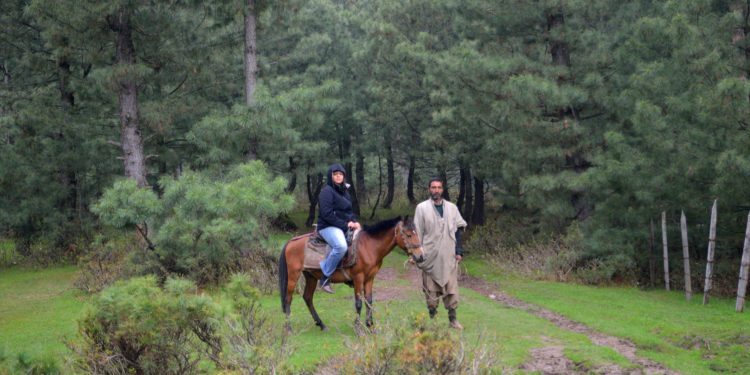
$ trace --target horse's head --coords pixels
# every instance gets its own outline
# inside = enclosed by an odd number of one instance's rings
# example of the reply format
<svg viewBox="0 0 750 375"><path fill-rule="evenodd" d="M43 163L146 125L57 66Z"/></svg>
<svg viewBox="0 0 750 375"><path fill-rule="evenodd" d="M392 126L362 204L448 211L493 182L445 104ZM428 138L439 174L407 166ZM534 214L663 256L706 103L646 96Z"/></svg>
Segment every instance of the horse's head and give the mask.
<svg viewBox="0 0 750 375"><path fill-rule="evenodd" d="M399 222L396 228L396 241L398 246L405 250L408 255L412 257L415 262L420 263L424 261L424 252L421 243L421 239L420 239L413 222L407 215L404 219Z"/></svg>

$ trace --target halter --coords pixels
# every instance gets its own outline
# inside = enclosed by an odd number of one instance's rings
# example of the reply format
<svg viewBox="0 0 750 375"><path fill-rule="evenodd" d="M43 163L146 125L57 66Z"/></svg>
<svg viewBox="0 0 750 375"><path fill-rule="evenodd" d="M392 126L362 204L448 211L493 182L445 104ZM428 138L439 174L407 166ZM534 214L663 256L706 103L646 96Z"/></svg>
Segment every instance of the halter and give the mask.
<svg viewBox="0 0 750 375"><path fill-rule="evenodd" d="M406 239L406 235L401 222L399 222L397 226L395 228L394 234L396 237L399 233L400 234L406 246L406 249L409 250L422 247L421 246L421 244L413 244L407 243Z"/></svg>

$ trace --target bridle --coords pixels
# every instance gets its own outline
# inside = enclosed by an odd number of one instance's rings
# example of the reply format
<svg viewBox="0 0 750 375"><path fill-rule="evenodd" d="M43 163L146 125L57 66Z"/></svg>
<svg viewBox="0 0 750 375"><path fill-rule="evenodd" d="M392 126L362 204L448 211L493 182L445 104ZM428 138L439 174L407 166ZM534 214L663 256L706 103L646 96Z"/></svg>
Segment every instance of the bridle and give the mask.
<svg viewBox="0 0 750 375"><path fill-rule="evenodd" d="M405 245L408 254L413 258L415 262L420 263L424 261L424 253L419 255L419 259L411 250L423 247L422 246L421 243L408 243L406 240L407 237L404 228L403 223L399 222L397 226L395 227L394 231L394 235L396 236L400 235Z"/></svg>

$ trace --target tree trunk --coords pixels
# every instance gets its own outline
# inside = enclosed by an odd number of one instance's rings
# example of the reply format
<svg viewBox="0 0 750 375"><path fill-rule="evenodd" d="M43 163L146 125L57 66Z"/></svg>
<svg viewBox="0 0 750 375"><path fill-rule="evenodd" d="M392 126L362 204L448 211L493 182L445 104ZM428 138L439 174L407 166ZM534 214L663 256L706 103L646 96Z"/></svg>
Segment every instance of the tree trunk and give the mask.
<svg viewBox="0 0 750 375"><path fill-rule="evenodd" d="M61 58L58 61L58 69L59 89L61 97L61 102L64 108L70 108L74 107L75 103L74 94L72 90L70 90L69 83L71 74L70 65L67 59Z"/></svg>
<svg viewBox="0 0 750 375"><path fill-rule="evenodd" d="M472 214L471 219L471 223L475 225L483 225L485 222L485 214L484 209L485 205L484 196L484 180L480 178L475 176L474 178L474 205Z"/></svg>
<svg viewBox="0 0 750 375"><path fill-rule="evenodd" d="M438 174L439 178L443 181L443 186L444 188L442 197L446 200L450 201L450 197L448 181L446 169L442 167L441 166L438 170Z"/></svg>
<svg viewBox="0 0 750 375"><path fill-rule="evenodd" d="M744 309L746 290L748 281L748 274L750 270L750 213L748 216L744 241L739 278L737 294L736 307L736 312L742 312Z"/></svg>
<svg viewBox="0 0 750 375"><path fill-rule="evenodd" d="M570 56L567 43L563 40L550 38L549 43L551 56L554 64L562 66L571 66ZM558 9L547 16L547 31L549 32L558 27L563 27L565 21L562 9Z"/></svg>
<svg viewBox="0 0 750 375"><path fill-rule="evenodd" d="M712 207L710 223L709 241L708 245L705 278L703 302L704 306L709 303L709 296L712 285L713 267L715 246L716 234L717 206L717 200L715 200Z"/></svg>
<svg viewBox="0 0 750 375"><path fill-rule="evenodd" d="M367 195L365 182L365 178L364 157L361 151L357 151L356 157L355 170L355 185L358 195L359 201L362 205L367 199Z"/></svg>
<svg viewBox="0 0 750 375"><path fill-rule="evenodd" d="M550 36L548 41L551 58L554 64L558 66L571 67L571 62L569 48L567 42L561 37L557 37L552 34L560 31L555 29L565 28L565 17L561 6L547 15L547 31ZM571 192L570 199L570 203L573 207L575 211L574 219L582 221L590 217L593 212L593 205L586 198L586 191L583 189L576 189ZM577 173L581 173L588 169L591 165L585 157L582 151L577 145L578 139L572 139L574 150L565 155L565 160L566 168L572 169ZM558 119L562 124L563 130L568 127L568 118L577 119L577 111L571 106L564 108L559 108L558 113ZM558 83L563 84L571 78L566 75L558 76Z"/></svg>
<svg viewBox="0 0 750 375"><path fill-rule="evenodd" d="M389 138L386 148L386 159L387 179L387 183L386 196L382 206L383 208L387 209L391 208L394 199L395 181L395 172L394 167L392 147L391 143Z"/></svg>
<svg viewBox="0 0 750 375"><path fill-rule="evenodd" d="M652 287L656 285L656 265L655 252L656 254L655 245L655 232L653 219L651 218L649 228L649 282Z"/></svg>
<svg viewBox="0 0 750 375"><path fill-rule="evenodd" d="M118 95L120 111L121 135L121 144L125 173L127 177L134 179L139 187L147 186L144 149L139 120L137 84L133 77L126 75L120 78ZM115 17L110 18L110 28L116 32L116 64L122 66L135 65L136 57L129 14L124 9L120 9Z"/></svg>
<svg viewBox="0 0 750 375"><path fill-rule="evenodd" d="M0 66L1 71L2 69L3 77L3 81L5 85L9 85L10 84L11 76L9 69L7 65L7 62L5 62L1 65Z"/></svg>
<svg viewBox="0 0 750 375"><path fill-rule="evenodd" d="M297 166L293 158L294 157L289 157L289 168L288 172L290 173L290 179L287 186L285 190L288 193L293 193L296 187L297 181L297 172L296 170Z"/></svg>
<svg viewBox="0 0 750 375"><path fill-rule="evenodd" d="M257 78L257 49L256 26L255 0L247 0L246 7L246 11L244 19L244 62L245 84L245 97L247 106L252 106L255 102L254 91L255 93Z"/></svg>
<svg viewBox="0 0 750 375"><path fill-rule="evenodd" d="M371 221L374 217L382 195L382 166L381 159L382 161L380 154L378 154L378 188L378 193L377 198L373 206L372 211L370 217Z"/></svg>
<svg viewBox="0 0 750 375"><path fill-rule="evenodd" d="M416 159L413 155L409 155L409 163L407 181L407 196L409 203L413 205L417 203L417 200L414 193L414 178L416 166Z"/></svg>
<svg viewBox="0 0 750 375"><path fill-rule="evenodd" d="M464 189L466 193L464 213L464 218L470 218L473 216L474 198L472 182L473 180L470 166L466 165L465 173L466 173L465 187Z"/></svg>
<svg viewBox="0 0 750 375"><path fill-rule="evenodd" d="M306 222L306 226L310 228L313 224L316 216L316 209L318 202L318 198L321 190L323 186L323 176L320 172L314 176L307 174L306 183L308 199L309 203L308 216Z"/></svg>
<svg viewBox="0 0 750 375"><path fill-rule="evenodd" d="M360 217L360 206L357 191L355 185L350 183L349 192L352 199L352 205L353 213L358 217ZM352 176L353 167L351 162L347 162L345 165L347 176Z"/></svg>
<svg viewBox="0 0 750 375"><path fill-rule="evenodd" d="M255 102L254 91L255 93L257 78L257 53L256 22L256 4L255 0L247 0L244 18L244 67L245 83L244 87L246 103L248 107L254 106ZM248 141L248 148L245 152L245 156L246 160L256 160L258 157L258 139L251 137Z"/></svg>
<svg viewBox="0 0 750 375"><path fill-rule="evenodd" d="M456 203L457 206L462 215L467 215L464 209L464 205L466 196L466 170L465 166L462 161L459 166L460 177L459 180L459 194Z"/></svg>
<svg viewBox="0 0 750 375"><path fill-rule="evenodd" d="M683 252L684 281L685 283L685 296L686 300L690 300L692 296L691 275L689 257L688 234L687 224L685 215L683 210L681 213L681 229Z"/></svg>
<svg viewBox="0 0 750 375"><path fill-rule="evenodd" d="M665 284L665 288L668 292L670 289L669 266L668 253L667 230L666 217L666 213L667 212L663 211L661 217L662 232L663 254L664 279Z"/></svg>

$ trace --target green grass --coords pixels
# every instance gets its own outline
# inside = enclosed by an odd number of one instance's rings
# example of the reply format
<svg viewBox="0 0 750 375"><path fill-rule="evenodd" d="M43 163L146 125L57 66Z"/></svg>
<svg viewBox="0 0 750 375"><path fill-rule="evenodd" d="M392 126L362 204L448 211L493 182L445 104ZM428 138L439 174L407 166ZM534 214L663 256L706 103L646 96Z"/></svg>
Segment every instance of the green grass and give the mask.
<svg viewBox="0 0 750 375"><path fill-rule="evenodd" d="M566 355L576 362L590 368L614 362L623 367L630 366L624 358L609 348L594 345L585 336L563 330L544 320L519 310L506 308L473 291L462 288L459 318L465 327L463 337L469 349L475 348L479 345L489 345L498 358L500 367L511 371L529 359L529 349L557 344L566 347ZM315 326L301 297L296 294L293 301L291 319L294 335L291 341L296 348L290 362L296 371L309 370L333 357L348 354L347 343L356 338L353 328L354 312L352 289L338 284L334 295L315 293L315 305L321 318L329 327L329 332L322 332ZM418 314L427 314L421 292L413 288L404 280L388 281L404 288L404 297L394 301L376 301L374 317L377 325L381 327L402 324ZM280 327L283 323L278 296L264 298L264 309L274 315L274 320ZM405 255L394 253L401 250L396 249L386 260L385 266L402 269ZM447 312L441 307L437 318L447 329ZM374 293L377 299L379 285L383 286L386 282L376 281Z"/></svg>
<svg viewBox="0 0 750 375"><path fill-rule="evenodd" d="M750 364L750 316L733 312L734 300L714 298L708 306L701 306L699 294L689 303L680 292L644 291L631 288L587 286L526 280L498 274L490 265L480 259L469 259L465 262L470 274L501 283L501 289L521 299L551 309L601 332L631 340L639 347L639 355L652 359L682 373L699 374L719 372L743 372ZM62 358L69 355L60 338L75 336L76 322L86 299L72 287L76 268L68 266L37 270L18 268L0 270L0 346L9 355L26 353L35 358L50 357ZM509 308L462 287L459 318L466 329L462 334L468 350L486 344L495 353L504 372L517 372L520 365L529 360L531 349L554 345L562 346L567 357L586 370L613 363L625 368L633 365L612 349L594 345L586 336L561 329L549 322L521 310ZM290 363L296 372L313 370L317 365L349 353L352 341L357 339L353 329L354 313L352 289L337 284L335 294L315 293L315 306L330 330L323 333L315 326L300 295L294 295L291 320L294 333L290 340L294 348ZM375 301L375 322L381 329L402 324L426 312L422 293L402 278L393 281L375 280L375 298L386 287L403 288L399 300ZM278 294L262 296L263 311L280 333L284 323ZM405 274L405 256L399 248L385 259L385 265ZM279 250L290 234L276 234L263 247ZM441 306L436 322L447 326L447 314Z"/></svg>
<svg viewBox="0 0 750 375"><path fill-rule="evenodd" d="M683 373L700 374L719 372L744 372L750 365L750 314L734 312L734 299L712 298L709 305L703 307L701 294L695 295L691 301L685 301L683 292L644 291L628 287L594 287L572 284L526 280L497 274L488 264L478 260L467 261L470 274L501 283L501 289L525 301L547 308L604 333L629 339L639 348L638 354L664 364Z"/></svg>
<svg viewBox="0 0 750 375"><path fill-rule="evenodd" d="M76 271L75 267L69 266L37 270L17 268L0 270L0 341L0 345L8 355L14 356L24 352L33 358L53 357L62 358L67 351L62 341L62 337L72 337L76 330L76 320L86 299L73 286Z"/></svg>
<svg viewBox="0 0 750 375"><path fill-rule="evenodd" d="M15 245L13 241L5 239L0 239L0 268L10 266L14 264L17 260L17 255L15 249Z"/></svg>

